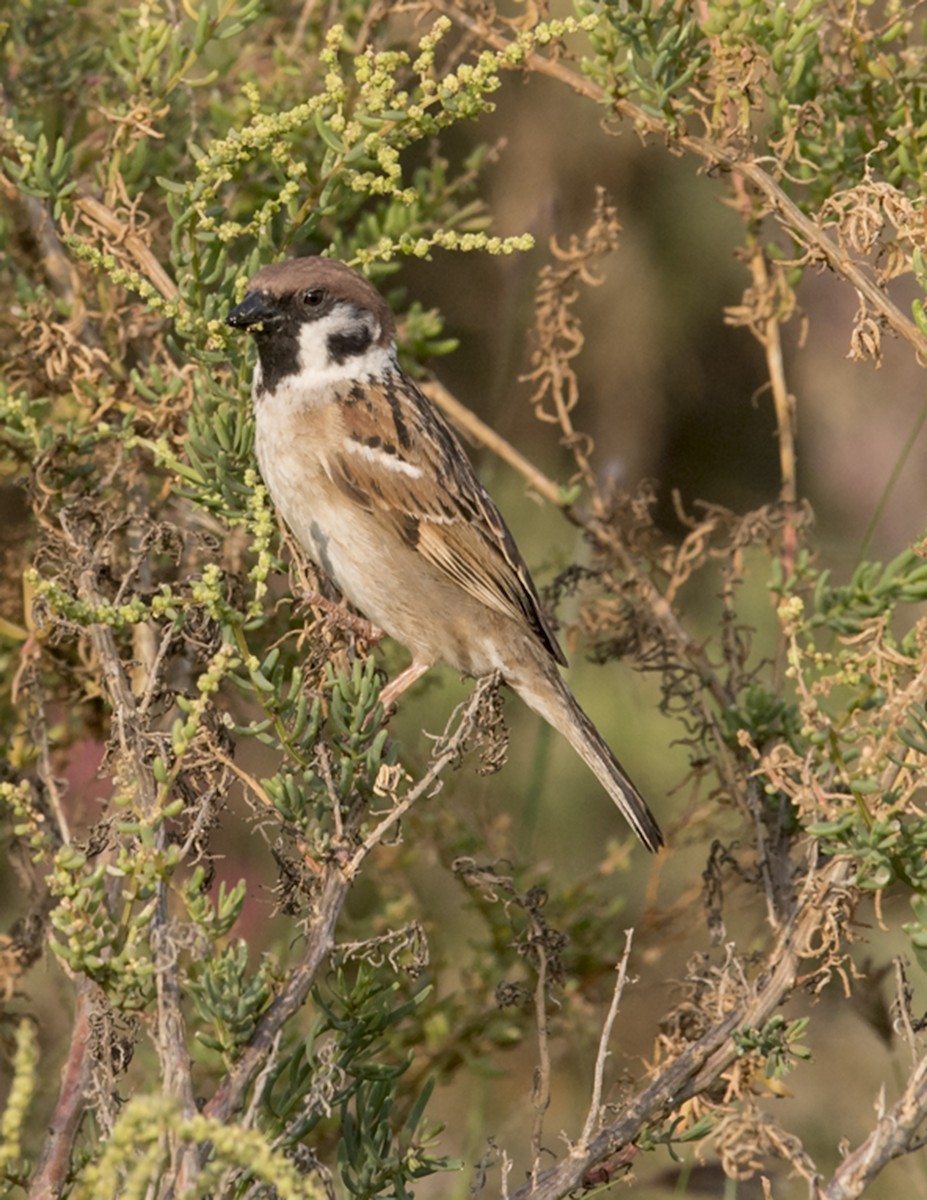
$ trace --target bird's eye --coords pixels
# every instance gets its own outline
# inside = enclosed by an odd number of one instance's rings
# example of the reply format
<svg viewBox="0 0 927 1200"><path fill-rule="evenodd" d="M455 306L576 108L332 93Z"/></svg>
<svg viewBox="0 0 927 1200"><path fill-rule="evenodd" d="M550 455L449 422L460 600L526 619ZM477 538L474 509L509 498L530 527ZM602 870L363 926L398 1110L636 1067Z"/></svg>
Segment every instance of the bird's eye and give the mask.
<svg viewBox="0 0 927 1200"><path fill-rule="evenodd" d="M303 292L301 298L306 307L313 308L318 308L322 303L325 297L325 291L321 288L310 288Z"/></svg>

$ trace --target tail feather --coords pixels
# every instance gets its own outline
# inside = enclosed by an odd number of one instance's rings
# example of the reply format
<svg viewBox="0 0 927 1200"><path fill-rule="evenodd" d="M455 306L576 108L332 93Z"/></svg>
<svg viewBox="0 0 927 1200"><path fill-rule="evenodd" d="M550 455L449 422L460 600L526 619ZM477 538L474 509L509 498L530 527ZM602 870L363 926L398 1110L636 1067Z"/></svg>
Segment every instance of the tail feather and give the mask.
<svg viewBox="0 0 927 1200"><path fill-rule="evenodd" d="M511 681L514 688L526 703L564 736L594 774L645 847L654 853L664 845L664 837L657 822L647 804L590 719L580 707L564 681L552 665L551 673L544 671L544 682L550 686L539 687L538 677L532 672L529 682Z"/></svg>

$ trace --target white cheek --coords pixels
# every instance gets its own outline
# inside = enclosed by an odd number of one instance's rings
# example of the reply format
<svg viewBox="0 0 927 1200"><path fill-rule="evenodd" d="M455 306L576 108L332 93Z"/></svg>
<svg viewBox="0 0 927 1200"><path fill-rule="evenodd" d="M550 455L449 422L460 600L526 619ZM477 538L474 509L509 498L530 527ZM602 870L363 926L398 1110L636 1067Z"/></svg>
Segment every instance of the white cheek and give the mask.
<svg viewBox="0 0 927 1200"><path fill-rule="evenodd" d="M324 369L328 360L328 339L331 334L336 332L341 322L334 322L334 312L321 319L308 322L300 326L298 338L300 373L312 372L314 375Z"/></svg>
<svg viewBox="0 0 927 1200"><path fill-rule="evenodd" d="M300 327L298 338L299 376L303 387L325 387L345 381L355 381L360 375L379 374L389 366L392 359L392 351L376 344L380 333L379 323L370 314L364 320L371 332L371 344L362 355L349 355L340 363L330 358L329 340L333 335L342 334L359 324L356 315L347 321L345 312L337 307L321 319L307 322Z"/></svg>

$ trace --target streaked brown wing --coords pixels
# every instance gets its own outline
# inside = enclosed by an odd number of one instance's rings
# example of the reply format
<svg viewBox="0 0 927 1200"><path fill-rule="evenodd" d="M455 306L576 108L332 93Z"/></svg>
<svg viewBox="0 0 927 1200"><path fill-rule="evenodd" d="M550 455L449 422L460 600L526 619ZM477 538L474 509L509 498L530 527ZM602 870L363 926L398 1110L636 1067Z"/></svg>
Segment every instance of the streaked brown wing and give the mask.
<svg viewBox="0 0 927 1200"><path fill-rule="evenodd" d="M541 610L539 599L528 569L498 509L476 477L467 456L437 410L404 375L355 388L339 405L347 441L330 465L333 481L362 508L384 514L403 541L451 578L460 587L489 608L528 624L559 664L567 662Z"/></svg>

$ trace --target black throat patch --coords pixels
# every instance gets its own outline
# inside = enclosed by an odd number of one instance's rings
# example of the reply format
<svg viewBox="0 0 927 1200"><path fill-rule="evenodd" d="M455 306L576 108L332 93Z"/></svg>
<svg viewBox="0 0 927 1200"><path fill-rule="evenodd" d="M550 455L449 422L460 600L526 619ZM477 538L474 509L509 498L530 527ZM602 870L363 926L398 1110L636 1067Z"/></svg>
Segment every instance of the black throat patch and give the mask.
<svg viewBox="0 0 927 1200"><path fill-rule="evenodd" d="M299 359L299 345L296 336L288 331L276 331L256 335L256 343L261 366L261 379L259 394L275 391L278 385L285 377L298 373L300 368Z"/></svg>

